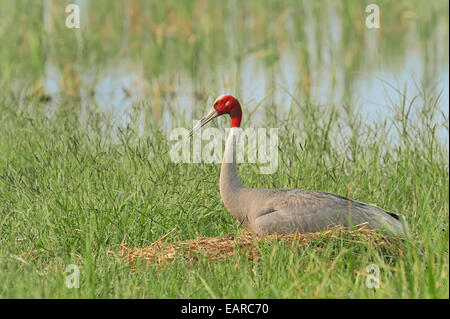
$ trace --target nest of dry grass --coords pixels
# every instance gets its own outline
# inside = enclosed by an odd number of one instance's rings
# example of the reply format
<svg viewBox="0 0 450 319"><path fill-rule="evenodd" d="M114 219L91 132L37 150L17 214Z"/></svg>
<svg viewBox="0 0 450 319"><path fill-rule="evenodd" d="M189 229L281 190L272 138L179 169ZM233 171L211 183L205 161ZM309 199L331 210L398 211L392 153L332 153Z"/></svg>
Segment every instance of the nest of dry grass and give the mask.
<svg viewBox="0 0 450 319"><path fill-rule="evenodd" d="M275 242L283 241L288 245L309 243L314 240L323 243L333 239L338 239L357 242L366 241L378 247L387 249L393 247L392 239L384 236L371 229L366 228L367 224L360 227L352 229L341 227L336 227L324 232L316 233L288 235L278 235L278 234L263 236L252 234L243 229L236 237L231 234L220 237L202 237L191 240L166 243L165 239L171 235L175 229L147 247L141 248L133 248L124 243L120 244L120 256L126 264L134 264L138 260L145 260L147 265L157 264L162 265L167 263L178 257L184 257L187 262L198 262L200 258L205 258L210 261L223 260L231 257L237 253L244 252L243 256L247 256L250 261L260 256L260 245L271 245Z"/></svg>

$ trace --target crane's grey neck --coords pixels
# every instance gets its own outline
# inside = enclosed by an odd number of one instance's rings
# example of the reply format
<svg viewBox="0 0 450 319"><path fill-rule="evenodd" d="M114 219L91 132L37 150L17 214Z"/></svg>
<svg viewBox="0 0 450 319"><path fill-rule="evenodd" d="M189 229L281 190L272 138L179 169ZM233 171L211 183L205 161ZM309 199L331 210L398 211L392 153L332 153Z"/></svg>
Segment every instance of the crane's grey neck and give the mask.
<svg viewBox="0 0 450 319"><path fill-rule="evenodd" d="M238 127L231 128L225 145L225 149L221 167L220 180L220 188L221 198L224 204L232 215L242 223L245 223L242 219L245 215L245 209L244 207L245 201L241 200L241 193L244 188L239 179L237 173L236 164L236 146L237 136L240 131Z"/></svg>

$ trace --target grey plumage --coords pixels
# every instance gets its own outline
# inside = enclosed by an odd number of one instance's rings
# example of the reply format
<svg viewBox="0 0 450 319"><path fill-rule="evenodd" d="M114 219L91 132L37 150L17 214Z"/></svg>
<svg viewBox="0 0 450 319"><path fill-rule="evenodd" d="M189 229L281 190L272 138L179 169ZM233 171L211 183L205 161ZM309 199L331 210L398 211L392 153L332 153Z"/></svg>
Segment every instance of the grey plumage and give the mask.
<svg viewBox="0 0 450 319"><path fill-rule="evenodd" d="M223 95L218 98L211 109L189 133L190 137L196 131L216 117L225 114L229 114L231 118L231 129L225 147L220 176L220 192L222 201L230 213L245 227L251 232L259 234L268 234L277 233L281 234L304 233L321 231L338 225L347 226L355 226L365 223L371 228L396 236L406 236L409 232L408 225L404 216L391 213L375 206L352 200L336 195L323 192L294 189L254 189L243 186L238 177L235 162L235 137L239 132L242 110L239 102L232 95Z"/></svg>
<svg viewBox="0 0 450 319"><path fill-rule="evenodd" d="M378 207L324 192L295 189L255 189L244 187L239 180L233 157L234 150L233 135L238 133L231 130L225 148L225 152L220 175L220 190L222 200L229 211L239 222L251 232L259 234L268 234L277 233L281 234L304 233L321 231L336 225L349 226L367 223L369 227L396 236L404 236L409 230L404 216L391 213Z"/></svg>

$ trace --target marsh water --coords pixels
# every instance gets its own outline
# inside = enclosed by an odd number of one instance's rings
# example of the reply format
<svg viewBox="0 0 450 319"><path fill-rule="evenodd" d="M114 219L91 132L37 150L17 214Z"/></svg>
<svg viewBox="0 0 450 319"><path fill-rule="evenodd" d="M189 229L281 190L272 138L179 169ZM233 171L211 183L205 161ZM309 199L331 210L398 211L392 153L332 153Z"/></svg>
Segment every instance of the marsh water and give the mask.
<svg viewBox="0 0 450 319"><path fill-rule="evenodd" d="M30 52L42 59L25 69L31 75L22 78L10 71L16 83L41 86L42 94L46 95L49 114L59 109L67 97L78 97L80 122L93 112L99 112L118 125L125 125L136 120L143 125L159 125L166 130L198 120L216 96L226 93L237 95L252 126L262 123L269 112L275 113L281 121L289 116L289 110L296 105L314 103L326 110L337 109L350 119L357 118L368 123L392 118L401 104L411 105L411 116L433 97L437 108L435 122L442 123L448 122L449 78L448 49L448 1L400 1L379 3L380 21L378 28L367 28L367 1L269 1L264 4L258 1L169 1L164 3L147 1L74 1L80 7L81 29L69 29L64 25L67 14L64 10L68 2L49 0L17 3L1 0L3 15L2 41L10 41L14 35L8 35L6 29L12 26L14 17L26 7L31 13L17 36L25 41L35 38L41 45L30 43ZM448 126L443 125L436 134L448 144ZM24 59L9 64L23 64Z"/></svg>

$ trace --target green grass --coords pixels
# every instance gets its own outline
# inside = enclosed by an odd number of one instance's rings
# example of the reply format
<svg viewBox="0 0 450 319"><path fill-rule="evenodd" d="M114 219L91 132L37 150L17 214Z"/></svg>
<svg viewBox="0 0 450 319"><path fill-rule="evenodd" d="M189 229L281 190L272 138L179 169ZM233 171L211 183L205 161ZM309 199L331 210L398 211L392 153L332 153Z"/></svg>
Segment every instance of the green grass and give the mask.
<svg viewBox="0 0 450 319"><path fill-rule="evenodd" d="M343 146L337 147L327 132L341 122L337 114L329 123L311 122L303 126L301 118L317 117L321 112L319 107L297 105L292 108L292 120L286 124L280 134L280 165L275 175L261 176L256 164L240 164L240 178L250 187L293 187L333 192L378 205L392 211L406 214L411 230L411 239L388 253L361 239L352 241L344 237L326 241L320 240L287 248L281 242L262 250L262 259L256 262L249 262L239 256L216 263L202 262L193 266L179 259L168 267L148 269L138 265L135 274L119 259L108 255L109 250L118 254L118 245L125 241L131 246L145 247L176 227L167 241L192 239L198 236L218 236L239 231L240 227L221 204L218 186L219 164L173 164L167 152L170 146L162 132L152 127L140 138L130 126L109 139L93 121L88 129L77 122L76 112L60 110L52 119L45 117L45 107L36 103L26 109L17 109L15 99L4 99L0 121L0 219L2 235L0 241L0 297L138 297L142 296L158 298L225 297L243 298L250 297L356 297L441 298L448 297L448 239L449 197L448 150L437 140L429 146L432 131L424 130L416 135L400 136L399 146L393 146L389 139L378 138L384 131L364 127ZM382 288L375 291L365 287L365 266L374 263L382 270ZM81 289L66 289L63 269L70 264L78 264L81 270ZM293 132L302 132L306 135L297 140L293 138ZM275 124L268 120L266 124L270 128Z"/></svg>
<svg viewBox="0 0 450 319"><path fill-rule="evenodd" d="M448 62L448 1L382 1L382 27L377 33L377 55L369 60L366 37L360 26L366 15L359 1L341 1L333 9L341 20L342 40L330 47L326 1L267 1L177 1L157 2L133 0L130 24L124 23L123 2L91 1L87 27L78 34L64 27L64 1L53 1L52 26L47 30L42 23L43 1L0 0L0 43L9 43L0 47L0 243L0 298L13 298L397 298L449 298L449 185L448 146L438 134L448 137L448 117L440 113L439 92L433 91L435 70ZM288 187L326 191L364 201L407 216L412 238L393 247L382 249L369 240L344 236L332 239L322 236L308 243L288 247L279 241L261 249L261 259L251 262L241 254L224 261L189 264L181 257L167 267L146 267L138 262L134 271L118 257L121 242L133 247L146 247L175 228L165 242L237 233L242 229L219 200L219 164L172 164L169 155L170 144L159 114L168 113L171 126L190 128L192 124L170 93L176 91L179 72L187 77L194 96L193 118L199 118L208 103L225 89L239 97L247 89L241 82L243 60L251 56L264 65L266 99L242 100L244 109L243 127L279 127L279 167L274 175L260 175L257 164L242 164L238 167L241 180L249 187L283 188ZM386 121L364 122L351 95L356 74L363 71L368 78L382 65L394 66L405 59L411 43L405 40L410 33L425 65L423 78L417 79L421 92L413 101L400 89L396 100L387 101ZM130 61L143 71L145 101L134 103L135 112L129 125L119 130L107 126L93 99L79 98L85 86L83 74L97 74L123 60ZM274 100L281 55L286 48L294 51L300 74L290 109L284 114ZM330 77L316 80L334 82L336 91L343 87L343 104L318 104L310 91L311 77L328 52L332 54ZM50 112L43 96L45 61L52 60L61 72L61 90L57 109ZM79 265L81 276L80 289L67 289L64 268L71 264ZM367 289L365 268L372 263L381 269L381 289ZM310 52L306 41L308 16L313 16L316 52ZM79 120L83 102L89 106L86 118ZM226 127L230 120L219 119L211 125ZM259 124L250 110L264 113ZM137 123L144 117L142 132ZM290 26L283 17L291 18Z"/></svg>

